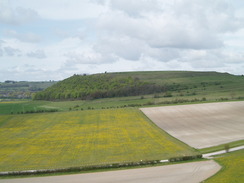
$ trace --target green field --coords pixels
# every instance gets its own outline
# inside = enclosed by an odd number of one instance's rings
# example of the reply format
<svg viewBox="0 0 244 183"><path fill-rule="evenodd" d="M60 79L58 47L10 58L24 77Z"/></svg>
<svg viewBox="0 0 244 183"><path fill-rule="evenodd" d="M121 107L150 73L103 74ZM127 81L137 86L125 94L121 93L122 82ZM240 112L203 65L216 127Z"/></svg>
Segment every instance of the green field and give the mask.
<svg viewBox="0 0 244 183"><path fill-rule="evenodd" d="M206 183L243 183L244 181L244 173L243 175L244 169L244 150L240 150L238 151L229 153L215 158L215 159L222 167L222 169L217 174L205 181L203 182Z"/></svg>
<svg viewBox="0 0 244 183"><path fill-rule="evenodd" d="M147 119L139 110L131 108L120 109L64 112L41 114L5 115L0 115L0 171L8 171L32 169L47 169L94 165L123 162L146 160L168 159L169 157L196 154L197 152L193 149L168 135Z"/></svg>
<svg viewBox="0 0 244 183"><path fill-rule="evenodd" d="M30 111L34 112L40 110L46 110L55 109L62 112L65 111L88 110L93 109L100 109L134 107L139 107L157 105L171 105L193 103L239 100L244 100L244 76L239 76L231 75L227 73L207 72L189 72L177 71L173 72L160 71L156 72L136 72L114 73L110 73L108 74L119 79L125 77L138 78L143 82L153 83L157 85L168 87L167 92L156 93L145 95L121 97L104 98L89 100L61 101L36 101L26 100L13 102L15 101L0 101L0 114L21 114Z"/></svg>

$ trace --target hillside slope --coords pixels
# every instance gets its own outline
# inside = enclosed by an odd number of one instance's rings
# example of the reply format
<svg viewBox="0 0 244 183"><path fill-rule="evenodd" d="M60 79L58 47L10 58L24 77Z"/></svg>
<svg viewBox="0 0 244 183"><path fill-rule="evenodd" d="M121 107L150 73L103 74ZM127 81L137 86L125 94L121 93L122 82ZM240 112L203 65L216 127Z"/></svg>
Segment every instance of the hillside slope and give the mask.
<svg viewBox="0 0 244 183"><path fill-rule="evenodd" d="M215 86L220 85L218 86L229 85L235 83L234 81L240 82L244 81L244 77L231 75L227 73L207 72L200 72L178 71L148 71L146 72L132 72L110 73L99 74L89 75L75 75L71 77L59 82L43 91L36 94L34 98L36 100L65 100L92 99L114 97L135 96L149 94L164 93L172 91L180 91L200 87L208 87L213 85Z"/></svg>
<svg viewBox="0 0 244 183"><path fill-rule="evenodd" d="M162 86L152 83L139 80L137 77L126 76L118 77L112 74L96 74L94 75L75 75L60 82L48 88L42 92L37 93L33 99L40 100L66 100L73 99L71 100L78 99L92 99L123 96L133 96L137 95L150 94L156 92L161 92L165 90Z"/></svg>

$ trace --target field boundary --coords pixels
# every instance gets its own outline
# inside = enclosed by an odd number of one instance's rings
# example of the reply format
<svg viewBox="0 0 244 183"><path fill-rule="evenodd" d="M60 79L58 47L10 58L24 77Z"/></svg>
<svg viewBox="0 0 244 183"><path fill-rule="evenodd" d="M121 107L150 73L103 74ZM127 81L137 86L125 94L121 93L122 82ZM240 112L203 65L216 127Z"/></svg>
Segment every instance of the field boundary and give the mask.
<svg viewBox="0 0 244 183"><path fill-rule="evenodd" d="M173 157L166 160L158 160L142 161L142 160L138 162L129 162L115 163L109 164L97 165L78 167L61 168L57 169L47 169L33 170L13 171L0 172L0 176L8 176L27 175L48 174L59 173L85 171L95 170L112 168L133 167L144 165L153 165L165 163L169 163L186 161L200 159L213 159L212 155L213 156L223 154L230 152L232 152L244 149L244 145L242 146L231 148L228 151L224 150L218 151L210 153L203 154L190 156L185 156Z"/></svg>
<svg viewBox="0 0 244 183"><path fill-rule="evenodd" d="M48 169L34 170L14 171L4 172L0 172L0 177L9 176L17 176L45 174L63 173L76 172L83 171L87 171L103 169L116 168L131 167L135 167L145 165L155 165L165 163L170 163L187 161L201 159L211 159L215 158L211 156L213 156L223 154L230 152L232 152L244 149L244 146L240 146L238 147L230 148L228 151L224 150L198 155L193 156L189 156L173 157L166 160L152 160L148 161L130 162L117 163L98 165L89 166L77 167L62 168L56 169Z"/></svg>
<svg viewBox="0 0 244 183"><path fill-rule="evenodd" d="M183 156L173 157L166 160L156 160L144 161L142 160L138 162L128 162L116 163L99 165L95 165L78 167L61 168L55 169L47 169L33 170L13 171L0 172L0 176L7 176L24 175L28 175L47 174L59 173L70 172L86 171L95 170L112 168L133 167L145 165L155 165L165 163L173 162L188 161L192 160L201 159L203 155L199 154L197 155L187 156Z"/></svg>
<svg viewBox="0 0 244 183"><path fill-rule="evenodd" d="M222 150L209 153L203 154L203 156L202 154L203 158L212 159L213 157L212 156L223 154L230 152L232 152L244 149L244 145L241 146L232 148L231 148L228 150Z"/></svg>
<svg viewBox="0 0 244 183"><path fill-rule="evenodd" d="M62 173L66 172L85 171L94 170L110 168L117 168L134 166L149 165L153 165L161 163L163 163L159 160L157 160L143 161L142 160L138 162L127 162L117 163L98 165L85 166L77 167L62 168L54 169L48 169L32 170L14 171L12 171L0 172L0 176L25 175L30 175L43 174Z"/></svg>

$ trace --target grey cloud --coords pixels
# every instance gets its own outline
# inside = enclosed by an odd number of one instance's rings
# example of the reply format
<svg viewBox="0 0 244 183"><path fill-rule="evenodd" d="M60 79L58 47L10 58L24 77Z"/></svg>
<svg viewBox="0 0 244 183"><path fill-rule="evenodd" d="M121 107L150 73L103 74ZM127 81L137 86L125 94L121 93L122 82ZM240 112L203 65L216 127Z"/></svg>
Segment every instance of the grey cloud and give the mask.
<svg viewBox="0 0 244 183"><path fill-rule="evenodd" d="M41 23L46 26L53 26L49 28L54 31L58 37L42 44L46 51L53 53L51 58L43 59L41 63L37 61L34 63L32 58L45 58L47 56L43 50L29 50L30 44L24 44L12 39L5 38L15 38L23 42L36 42L41 41L41 37L35 34L26 32L26 30L34 27L20 27L23 32L14 31L13 25L6 26L13 30L3 32L4 40L7 44L0 42L0 56L14 56L21 54L20 50L14 48L26 50L21 60L21 63L42 64L46 61L53 60L54 65L62 68L54 73L60 75L65 73L68 76L78 72L102 72L109 69L114 71L129 70L165 69L206 70L222 70L229 71L227 68L232 66L232 71L243 72L243 64L244 56L241 52L243 51L243 43L242 45L243 31L234 37L234 32L242 29L244 21L236 15L236 10L231 7L232 2L228 0L143 0L95 0L71 2L65 0L62 4L57 0L53 1L45 1L31 2L32 6L27 5L37 10L44 19ZM8 8L9 16L5 15L7 11L0 11L0 23L18 24L33 21L35 19L22 18L27 15L20 15L20 10ZM45 72L45 69L39 72L33 69L33 76L35 71L38 75L48 74L50 78L55 69L53 66L51 71ZM48 34L45 30L40 35ZM65 10L69 14L62 14ZM19 76L25 74L26 69ZM53 22L49 21L45 21L51 18ZM1 59L9 59L6 57L1 57ZM23 16L19 20L17 16ZM28 11L31 17L31 11ZM55 20L61 20L56 23ZM28 71L32 70L30 66ZM56 27L60 27L59 31ZM12 48L5 48L8 46Z"/></svg>
<svg viewBox="0 0 244 183"><path fill-rule="evenodd" d="M197 31L191 30L186 30L189 28L182 27L178 26L180 27L171 28L173 27L166 28L160 32L162 33L160 35L158 32L160 31L156 30L156 32L159 34L155 34L155 36L151 36L151 40L149 36L145 38L151 47L160 48L168 47L172 48L191 49L210 49L219 48L223 47L223 43L218 37L218 36L213 33L206 31L200 31L202 30Z"/></svg>
<svg viewBox="0 0 244 183"><path fill-rule="evenodd" d="M70 37L70 33L69 32L62 29L57 28L56 27L53 31L55 35L61 38L63 38Z"/></svg>
<svg viewBox="0 0 244 183"><path fill-rule="evenodd" d="M204 28L209 31L212 31L220 33L231 31L235 31L244 26L243 19L241 19L235 16L235 11L231 3L227 1L223 0L222 1L218 0L200 0L196 2L193 0L187 0L183 1L179 1L175 4L175 8L172 8L173 12L179 19L186 18L194 21L194 24L200 28Z"/></svg>
<svg viewBox="0 0 244 183"><path fill-rule="evenodd" d="M18 55L22 52L18 49L13 48L11 47L4 47L4 52L9 56L16 56L18 53Z"/></svg>
<svg viewBox="0 0 244 183"><path fill-rule="evenodd" d="M3 1L1 2L0 3L0 21L1 23L12 24L21 24L30 22L38 18L38 13L31 9L28 9L20 7L14 8L16 9L11 8L7 1Z"/></svg>
<svg viewBox="0 0 244 183"><path fill-rule="evenodd" d="M220 68L225 66L226 64L226 60L229 60L230 58L231 57L226 57L222 50L221 49L217 49L215 50L185 50L180 52L181 56L179 57L179 61L190 64L193 67L191 68L200 69L198 68L206 69L210 70L208 69L214 70L219 67Z"/></svg>
<svg viewBox="0 0 244 183"><path fill-rule="evenodd" d="M221 5L221 1L209 1L211 0L203 1L204 0L196 1L190 0L184 1L176 0L175 3L171 3L164 7L162 6L160 11L153 14L146 14L142 17L132 17L126 13L111 11L100 17L97 26L102 31L107 35L115 35L120 37L125 35L131 37L131 39L137 38L146 43L151 47L160 48L168 47L186 49L214 49L223 47L224 44L220 37L223 33L240 29L243 24L241 20L235 17L234 12L231 8L229 10L227 5ZM127 11L127 9L122 7L123 5L127 6L134 3L127 3L123 1L111 1L111 4L117 4L121 11ZM163 4L164 0L160 3Z"/></svg>
<svg viewBox="0 0 244 183"><path fill-rule="evenodd" d="M32 57L40 59L46 58L46 55L44 51L42 50L35 50L37 51L33 51L28 53L27 54L28 57Z"/></svg>
<svg viewBox="0 0 244 183"><path fill-rule="evenodd" d="M158 5L158 1L156 0L139 0L141 1L135 0L110 0L110 5L112 9L116 9L124 12L131 16L139 16L143 13L145 12L158 11L160 10Z"/></svg>
<svg viewBox="0 0 244 183"><path fill-rule="evenodd" d="M171 48L154 48L148 47L147 50L148 50L147 55L148 56L157 60L161 62L169 62L169 61L177 59L181 57L180 51L179 49Z"/></svg>
<svg viewBox="0 0 244 183"><path fill-rule="evenodd" d="M25 42L30 42L34 43L39 42L41 41L41 37L39 35L32 33L19 33L13 30L7 30L9 31L5 31L4 33L6 36L13 37L20 40L20 41Z"/></svg>
<svg viewBox="0 0 244 183"><path fill-rule="evenodd" d="M114 55L110 54L103 54L93 51L95 50L91 50L89 51L74 52L70 52L64 55L67 57L67 62L69 62L75 64L97 64L110 63L116 60Z"/></svg>
<svg viewBox="0 0 244 183"><path fill-rule="evenodd" d="M4 41L0 40L0 56L3 56L3 52L4 52L2 48L2 43L3 45Z"/></svg>
<svg viewBox="0 0 244 183"><path fill-rule="evenodd" d="M25 81L43 81L56 80L56 81L64 78L64 77L60 77L60 72L47 70L44 70L40 68L36 68L36 66L32 66L24 65L25 66L20 66L14 67L7 69L0 69L0 77L2 81L6 80ZM71 75L66 75L65 77L66 77L70 76Z"/></svg>
<svg viewBox="0 0 244 183"><path fill-rule="evenodd" d="M106 0L90 0L91 2L96 3L101 5L105 5L106 4Z"/></svg>
<svg viewBox="0 0 244 183"><path fill-rule="evenodd" d="M1 40L0 41L0 48L4 42L5 44L5 41Z"/></svg>
<svg viewBox="0 0 244 183"><path fill-rule="evenodd" d="M145 51L145 43L139 40L124 36L118 37L114 36L116 37L111 36L103 39L99 41L97 45L94 46L94 50L102 54L108 54L112 53L119 57L129 60L138 60L143 52Z"/></svg>
<svg viewBox="0 0 244 183"><path fill-rule="evenodd" d="M132 39L138 39L153 47L159 48L160 47L165 47L193 49L210 49L220 47L224 44L219 40L217 35L213 32L209 32L208 30L200 29L190 22L187 22L187 20L180 21L173 17L164 17L164 15L155 16L142 19L143 18L132 18L123 14L115 13L114 16L105 16L101 17L98 27L103 31L104 31L106 35L110 32L110 35L116 35L119 39L119 37L128 36ZM164 18L168 18L167 20Z"/></svg>

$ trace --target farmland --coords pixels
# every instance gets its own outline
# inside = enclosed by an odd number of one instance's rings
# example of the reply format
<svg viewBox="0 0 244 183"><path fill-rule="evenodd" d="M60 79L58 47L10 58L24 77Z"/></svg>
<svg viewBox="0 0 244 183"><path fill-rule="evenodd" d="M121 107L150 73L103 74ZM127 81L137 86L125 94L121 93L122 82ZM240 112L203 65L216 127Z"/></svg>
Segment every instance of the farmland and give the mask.
<svg viewBox="0 0 244 183"><path fill-rule="evenodd" d="M190 145L191 146L199 149L214 146L244 139L244 123L243 125L244 117L243 113L244 109L244 102L225 102L221 103L198 104L192 105L170 106L163 107L145 108L141 109L146 115L160 127L166 131L173 136Z"/></svg>
<svg viewBox="0 0 244 183"><path fill-rule="evenodd" d="M238 183L243 183L244 181L244 173L243 175L244 169L243 163L244 159L244 150L240 150L240 151L233 152L226 154L223 156L216 157L215 160L222 166L222 170L218 173L206 181L204 182L207 183L220 183L218 182L225 183L229 183L233 182Z"/></svg>
<svg viewBox="0 0 244 183"><path fill-rule="evenodd" d="M87 98L80 100L80 98L66 98L71 100L64 100L58 99L46 101L40 100L18 100L0 99L0 171L12 171L38 169L49 169L92 166L116 163L137 162L143 160L157 160L189 155L195 155L201 152L206 152L223 149L223 144L227 143L231 146L243 145L243 137L244 77L231 75L226 73L206 72L129 72L127 73L110 73L115 79L112 85L129 83L132 88L136 85L145 86L162 86L165 90L155 93L121 97L117 96L100 98L90 98L95 93L90 93ZM225 167L225 159L217 158L218 162ZM238 176L233 170L228 169L229 175ZM67 85L58 85L64 90ZM105 86L110 89L114 87L109 84ZM234 157L229 154L226 158L232 159ZM138 108L145 112L146 117ZM103 83L98 83L101 89ZM95 84L93 90L98 89ZM148 112L155 116L149 116ZM219 182L217 177L214 181ZM67 96L72 96L66 92ZM72 88L69 92L73 92Z"/></svg>
<svg viewBox="0 0 244 183"><path fill-rule="evenodd" d="M84 111L77 111L57 113L39 114L7 115L0 115L0 171L8 171L32 169L43 169L60 168L81 166L92 165L145 160L166 159L173 156L190 155L198 153L193 149L168 135L148 120L141 112L136 109L129 108L127 109L119 109Z"/></svg>

